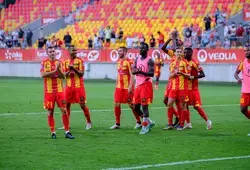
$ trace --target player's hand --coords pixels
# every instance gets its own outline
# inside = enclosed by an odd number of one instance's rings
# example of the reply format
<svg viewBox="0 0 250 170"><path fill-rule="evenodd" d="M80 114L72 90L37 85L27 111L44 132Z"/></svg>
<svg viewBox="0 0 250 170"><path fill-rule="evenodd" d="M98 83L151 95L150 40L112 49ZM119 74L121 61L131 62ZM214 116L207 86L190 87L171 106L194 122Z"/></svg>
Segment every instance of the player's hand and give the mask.
<svg viewBox="0 0 250 170"><path fill-rule="evenodd" d="M56 70L62 69L61 68L61 64L58 62L56 65Z"/></svg>
<svg viewBox="0 0 250 170"><path fill-rule="evenodd" d="M67 67L71 70L74 68L73 65L70 65Z"/></svg>
<svg viewBox="0 0 250 170"><path fill-rule="evenodd" d="M194 76L190 76L189 79L192 80L194 79Z"/></svg>
<svg viewBox="0 0 250 170"><path fill-rule="evenodd" d="M239 84L242 84L242 79L240 79L236 82Z"/></svg>

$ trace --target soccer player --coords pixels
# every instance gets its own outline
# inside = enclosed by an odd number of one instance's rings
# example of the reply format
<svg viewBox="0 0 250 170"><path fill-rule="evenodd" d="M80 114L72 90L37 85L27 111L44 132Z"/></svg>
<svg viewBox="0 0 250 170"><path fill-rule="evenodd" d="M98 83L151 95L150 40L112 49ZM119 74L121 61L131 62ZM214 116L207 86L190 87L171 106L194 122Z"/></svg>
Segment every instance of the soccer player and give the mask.
<svg viewBox="0 0 250 170"><path fill-rule="evenodd" d="M153 100L153 89L152 78L154 75L154 62L152 58L148 56L148 52L149 48L148 44L144 43L141 43L140 48L140 56L135 59L135 62L132 70L132 74L135 75L136 83L136 87L135 92L133 98L134 108L137 113L141 113L141 107L142 105L143 119L142 128L140 133L138 134L144 134L148 133L155 124L149 117L149 113L148 106Z"/></svg>
<svg viewBox="0 0 250 170"><path fill-rule="evenodd" d="M250 110L248 110L248 106L250 106L250 47L248 46L249 47L245 47L245 54L246 58L239 64L235 72L234 76L238 83L242 85L241 91L240 108L241 112L249 119L250 119ZM242 72L242 78L239 77L239 73ZM247 135L250 136L250 133Z"/></svg>
<svg viewBox="0 0 250 170"><path fill-rule="evenodd" d="M188 68L188 64L184 58L183 60L183 50L179 47L175 50L175 54L176 58L170 65L170 74L169 79L172 79L172 83L168 98L168 124L166 128L163 129L172 129L174 128L172 123L173 113L174 115L173 104L177 101L181 102L180 103L180 124L177 128L177 130L183 130L184 123L187 110L188 94L188 79L190 75L189 72Z"/></svg>
<svg viewBox="0 0 250 170"><path fill-rule="evenodd" d="M188 105L192 105L194 108L199 114L206 122L207 128L209 131L212 127L212 121L208 119L208 117L205 112L201 106L202 104L201 100L200 95L198 84L198 79L205 77L205 74L203 70L198 61L192 58L193 52L194 51L190 48L185 48L184 51L184 57L187 61L190 69L190 76L188 82L188 94L189 98ZM191 123L190 122L190 113L188 108L187 112L186 119L187 124L184 127L184 129L187 128L191 129L192 127Z"/></svg>
<svg viewBox="0 0 250 170"><path fill-rule="evenodd" d="M158 88L159 80L161 73L161 69L164 65L164 62L160 55L160 53L157 53L157 57L154 62L155 66L154 71L155 71L154 75L156 78L155 87L156 91Z"/></svg>
<svg viewBox="0 0 250 170"><path fill-rule="evenodd" d="M120 47L118 50L119 59L117 63L117 69L118 73L115 91L114 96L114 101L115 103L114 110L116 121L115 125L114 125L109 129L119 129L120 127L121 103L122 104L129 104L129 105L133 112L137 122L134 128L134 129L138 129L141 128L141 124L140 115L136 113L134 109L133 108L132 101L133 97L134 85L134 76L132 75L131 68L131 61L130 61L126 58L127 48L125 47Z"/></svg>
<svg viewBox="0 0 250 170"><path fill-rule="evenodd" d="M76 56L77 52L77 50L75 46L71 45L68 50L70 55L70 58L64 61L63 65L65 77L66 77L66 84L65 93L67 113L70 121L70 110L71 104L78 103L79 103L82 110L85 116L86 120L86 130L92 129L92 125L90 116L90 112L88 107L86 104L86 95L85 90L83 77L84 75L84 63L82 59Z"/></svg>
<svg viewBox="0 0 250 170"><path fill-rule="evenodd" d="M65 135L65 137L70 139L74 139L74 137L69 131L69 120L66 112L65 103L65 99L63 91L63 86L62 79L64 79L64 75L62 71L62 65L61 61L58 60L54 57L56 56L55 49L54 47L48 47L47 50L48 59L47 57L41 64L41 71L40 69L41 76L44 80L44 108L48 110L48 124L50 128L51 133L51 137L52 139L56 139L55 125L54 115L54 111L55 101L60 109L62 114L62 121L64 125Z"/></svg>
<svg viewBox="0 0 250 170"><path fill-rule="evenodd" d="M180 112L181 108L180 110L180 104L178 100L175 101L177 108L178 111L176 111L174 107L172 108L171 109L171 110L176 117L175 119L175 123L171 126L167 126L164 128L162 129L167 130L170 128L171 129L173 127L177 126L179 122L179 118L180 116L178 112ZM162 47L162 49L165 53L169 55L171 59L170 62L170 66L171 64L171 63L175 61L176 57L174 56L174 52L175 51L166 49L167 45L173 40L171 38L167 40ZM164 98L163 102L167 108L168 104L169 93L172 87L172 78L169 78L168 83L166 86L166 88L164 94ZM168 113L168 108L167 111L167 116L169 112ZM172 125L172 120L170 122ZM168 115L167 117L169 117Z"/></svg>

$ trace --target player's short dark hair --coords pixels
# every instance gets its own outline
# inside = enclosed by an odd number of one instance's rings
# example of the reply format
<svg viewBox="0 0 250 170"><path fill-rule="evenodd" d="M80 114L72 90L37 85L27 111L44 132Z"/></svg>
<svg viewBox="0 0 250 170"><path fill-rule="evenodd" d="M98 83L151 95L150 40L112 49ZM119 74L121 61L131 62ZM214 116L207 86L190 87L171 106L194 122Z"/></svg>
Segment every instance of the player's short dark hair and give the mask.
<svg viewBox="0 0 250 170"><path fill-rule="evenodd" d="M123 46L118 47L126 51L127 53L127 47Z"/></svg>
<svg viewBox="0 0 250 170"><path fill-rule="evenodd" d="M183 50L189 50L187 51L193 52L193 49L189 47L188 47Z"/></svg>
<svg viewBox="0 0 250 170"><path fill-rule="evenodd" d="M147 49L149 50L149 45L147 43L143 42L142 41L141 45L146 45Z"/></svg>

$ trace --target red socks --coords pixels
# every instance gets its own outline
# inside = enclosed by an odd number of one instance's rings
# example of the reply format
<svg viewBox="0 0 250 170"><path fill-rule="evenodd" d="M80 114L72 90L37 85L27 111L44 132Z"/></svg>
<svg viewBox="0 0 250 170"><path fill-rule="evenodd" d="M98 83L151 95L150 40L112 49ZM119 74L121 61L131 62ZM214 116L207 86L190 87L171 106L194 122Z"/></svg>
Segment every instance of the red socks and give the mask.
<svg viewBox="0 0 250 170"><path fill-rule="evenodd" d="M190 123L190 111L188 109L186 112L186 122L189 123Z"/></svg>
<svg viewBox="0 0 250 170"><path fill-rule="evenodd" d="M200 107L195 107L195 108L198 112L201 117L206 121L208 120L207 116L204 110Z"/></svg>
<svg viewBox="0 0 250 170"><path fill-rule="evenodd" d="M186 120L187 110L183 110L181 111L180 122L180 126L184 126L185 118Z"/></svg>
<svg viewBox="0 0 250 170"><path fill-rule="evenodd" d="M85 107L81 109L83 110L86 120L87 123L91 123L91 121L89 109L86 105Z"/></svg>
<svg viewBox="0 0 250 170"><path fill-rule="evenodd" d="M114 109L115 116L116 120L116 124L119 125L120 125L120 119L121 111L121 107L119 106L115 106Z"/></svg>
<svg viewBox="0 0 250 170"><path fill-rule="evenodd" d="M52 114L48 114L48 124L50 128L51 133L55 132L55 122L54 118Z"/></svg>
<svg viewBox="0 0 250 170"><path fill-rule="evenodd" d="M62 119L65 131L69 131L69 122L68 115L66 114L62 114Z"/></svg>
<svg viewBox="0 0 250 170"><path fill-rule="evenodd" d="M167 114L168 118L168 125L172 125L174 123L172 122L174 111L176 113L175 109L173 107L169 107L168 110Z"/></svg>

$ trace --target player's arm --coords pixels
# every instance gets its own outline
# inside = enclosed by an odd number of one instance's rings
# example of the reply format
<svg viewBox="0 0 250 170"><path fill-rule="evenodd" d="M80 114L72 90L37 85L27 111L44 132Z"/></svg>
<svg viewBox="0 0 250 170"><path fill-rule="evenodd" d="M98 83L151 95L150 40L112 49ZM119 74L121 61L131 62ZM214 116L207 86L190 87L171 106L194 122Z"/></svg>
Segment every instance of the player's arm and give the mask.
<svg viewBox="0 0 250 170"><path fill-rule="evenodd" d="M200 79L205 77L205 74L202 68L198 63L196 66L197 72L198 70L198 75L196 76L190 76L190 79Z"/></svg>
<svg viewBox="0 0 250 170"><path fill-rule="evenodd" d="M62 70L62 63L60 62L58 62L56 66L56 69L58 72L59 77L63 79L65 78L65 76Z"/></svg>
<svg viewBox="0 0 250 170"><path fill-rule="evenodd" d="M136 75L137 73L137 68L136 67L138 58L139 57L135 58L134 64L132 66L132 72L131 70L132 75Z"/></svg>
<svg viewBox="0 0 250 170"><path fill-rule="evenodd" d="M177 72L171 72L169 76L169 79L171 79L177 76Z"/></svg>
<svg viewBox="0 0 250 170"><path fill-rule="evenodd" d="M170 37L164 44L161 48L163 52L164 51L167 55L168 54L168 50L166 48L167 46L172 40Z"/></svg>
<svg viewBox="0 0 250 170"><path fill-rule="evenodd" d="M40 71L40 74L42 78L49 77L53 76L56 72L58 70L54 70L49 72Z"/></svg>
<svg viewBox="0 0 250 170"><path fill-rule="evenodd" d="M138 73L143 75L146 76L150 77L154 77L154 63L153 59L149 59L148 64L148 69L149 67L148 72L143 72L140 67L140 69L139 69Z"/></svg>
<svg viewBox="0 0 250 170"><path fill-rule="evenodd" d="M129 93L132 92L132 89L134 85L135 79L135 77L132 73L131 66L129 62L129 73L131 78L130 79L128 90ZM133 66L133 65L132 64L132 66Z"/></svg>
<svg viewBox="0 0 250 170"><path fill-rule="evenodd" d="M238 66L234 74L234 76L238 83L241 84L242 82L242 78L239 77L240 72L243 70L243 62L241 62Z"/></svg>
<svg viewBox="0 0 250 170"><path fill-rule="evenodd" d="M82 71L75 69L77 68L72 67L72 69L79 77L83 77L84 75L84 70L80 70Z"/></svg>
<svg viewBox="0 0 250 170"><path fill-rule="evenodd" d="M180 75L181 75L187 78L190 78L190 69L189 71L188 67L186 63L184 66L184 72L178 71L177 74Z"/></svg>

